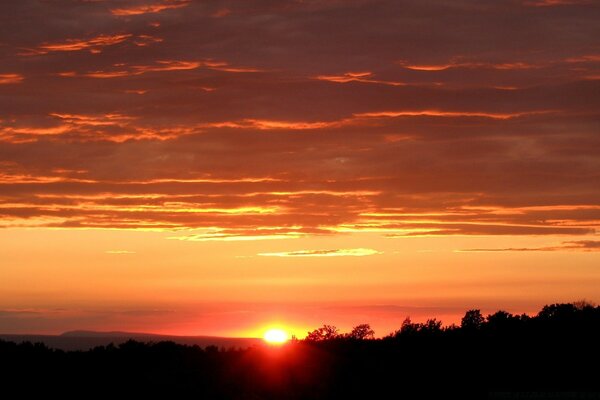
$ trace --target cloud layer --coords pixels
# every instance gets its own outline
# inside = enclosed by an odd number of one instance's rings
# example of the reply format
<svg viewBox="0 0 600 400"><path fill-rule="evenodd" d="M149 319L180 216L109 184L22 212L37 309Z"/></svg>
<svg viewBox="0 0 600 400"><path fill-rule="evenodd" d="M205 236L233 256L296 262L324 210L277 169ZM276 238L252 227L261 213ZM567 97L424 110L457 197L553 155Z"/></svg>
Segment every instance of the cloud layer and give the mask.
<svg viewBox="0 0 600 400"><path fill-rule="evenodd" d="M0 56L0 226L79 227L201 231L174 235L176 239L197 241L273 239L373 231L389 238L426 235L589 235L591 240L600 223L600 35L598 3L581 1L408 1L375 0L243 1L25 1L0 3L0 19L4 32ZM571 250L589 250L589 245L566 245Z"/></svg>

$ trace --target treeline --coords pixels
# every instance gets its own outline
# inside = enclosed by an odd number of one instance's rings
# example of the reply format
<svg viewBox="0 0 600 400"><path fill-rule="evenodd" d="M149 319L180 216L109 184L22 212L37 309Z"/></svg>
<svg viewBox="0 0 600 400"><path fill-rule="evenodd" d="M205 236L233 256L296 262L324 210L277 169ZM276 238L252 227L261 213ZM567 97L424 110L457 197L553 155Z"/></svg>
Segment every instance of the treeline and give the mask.
<svg viewBox="0 0 600 400"><path fill-rule="evenodd" d="M50 349L43 344L0 342L0 384L4 393L18 393L20 399L36 395L86 398L90 396L215 399L329 399L508 398L528 398L512 397L507 392L535 392L539 398L600 398L600 308L588 303L546 305L536 316L514 315L501 311L484 317L478 310L467 311L459 326L444 326L434 318L423 323L414 323L407 319L398 330L378 340L368 324L361 324L344 335L330 324L314 330L303 340L295 340L281 347L260 346L244 349L224 349L179 345L171 342L145 343L130 341L120 345L101 346L85 352L68 352Z"/></svg>
<svg viewBox="0 0 600 400"><path fill-rule="evenodd" d="M448 326L443 326L442 321L435 318L427 320L423 323L414 323L408 316L403 322L400 328L381 339L386 340L411 337L416 337L470 335L484 336L490 334L511 334L523 335L550 330L554 333L576 329L596 328L600 317L600 308L587 301L578 301L580 302L547 305L535 316L530 316L526 314L515 315L502 310L484 316L479 309L468 310L462 318L460 325L453 324ZM304 340L308 342L315 342L337 340L367 340L375 338L375 333L368 323L355 326L349 333L341 333L337 327L326 324L308 333Z"/></svg>

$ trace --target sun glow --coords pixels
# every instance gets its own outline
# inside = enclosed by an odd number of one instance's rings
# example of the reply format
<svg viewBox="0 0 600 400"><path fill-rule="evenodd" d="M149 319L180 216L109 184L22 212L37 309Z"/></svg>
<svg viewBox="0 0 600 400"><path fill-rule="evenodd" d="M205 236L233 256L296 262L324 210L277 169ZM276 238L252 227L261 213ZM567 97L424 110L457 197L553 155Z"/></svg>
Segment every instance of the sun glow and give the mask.
<svg viewBox="0 0 600 400"><path fill-rule="evenodd" d="M288 341L289 339L288 334L284 331L280 329L268 329L264 334L263 338L267 343L272 344L282 344Z"/></svg>

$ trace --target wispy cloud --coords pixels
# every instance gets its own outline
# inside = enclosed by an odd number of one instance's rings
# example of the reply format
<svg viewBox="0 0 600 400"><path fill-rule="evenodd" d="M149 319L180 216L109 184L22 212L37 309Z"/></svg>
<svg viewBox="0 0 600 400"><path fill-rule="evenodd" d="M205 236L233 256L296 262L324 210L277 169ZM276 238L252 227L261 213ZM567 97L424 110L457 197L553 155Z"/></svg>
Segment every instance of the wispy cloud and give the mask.
<svg viewBox="0 0 600 400"><path fill-rule="evenodd" d="M227 242L240 241L275 240L288 239L296 239L302 236L295 234L271 234L249 235L237 234L217 233L212 234L204 234L170 237L167 239L172 239L186 241L197 241L201 242L208 241L223 241Z"/></svg>
<svg viewBox="0 0 600 400"><path fill-rule="evenodd" d="M24 76L20 74L12 73L8 74L0 74L0 85L5 84L15 84L20 83L24 80Z"/></svg>
<svg viewBox="0 0 600 400"><path fill-rule="evenodd" d="M111 69L97 70L85 72L67 71L58 73L59 76L66 77L76 77L99 78L103 79L132 77L154 72L182 71L193 70L200 68L232 73L247 73L262 72L258 69L249 67L235 67L226 62L207 60L190 61L188 60L158 60L151 64L141 65L135 65L119 64ZM137 46L146 46L139 44ZM211 89L206 90L211 92Z"/></svg>
<svg viewBox="0 0 600 400"><path fill-rule="evenodd" d="M271 120L245 119L244 120L234 121L226 121L207 124L204 126L215 128L234 128L247 129L270 130L308 130L321 129L331 127L335 127L351 122L347 120L341 121L291 121Z"/></svg>
<svg viewBox="0 0 600 400"><path fill-rule="evenodd" d="M400 61L399 64L404 68L416 71L427 71L431 72L442 71L455 68L476 69L514 70L524 70L537 68L541 68L547 64L536 64L519 61L505 62L486 62L476 61L452 60L446 63L436 64L412 64L406 61Z"/></svg>
<svg viewBox="0 0 600 400"><path fill-rule="evenodd" d="M375 78L371 72L347 72L340 75L318 75L313 79L339 83L357 82L368 83L385 85L394 86L402 86L407 85L402 82L394 81L380 80Z"/></svg>
<svg viewBox="0 0 600 400"><path fill-rule="evenodd" d="M104 253L118 255L134 254L136 253L135 251L123 250L108 250Z"/></svg>
<svg viewBox="0 0 600 400"><path fill-rule="evenodd" d="M85 39L68 39L62 42L48 43L44 43L32 49L27 49L19 54L26 56L32 55L40 55L52 52L71 52L87 50L93 53L100 53L104 47L116 45L132 38L133 34L118 34L112 35L102 34L97 36Z"/></svg>
<svg viewBox="0 0 600 400"><path fill-rule="evenodd" d="M516 247L512 248L480 248L456 250L459 252L530 252L561 251L600 251L600 241L592 240L582 240L578 241L566 241L554 246L532 247L524 247L520 248Z"/></svg>
<svg viewBox="0 0 600 400"><path fill-rule="evenodd" d="M265 228L247 229L212 229L205 232L185 235L174 236L168 237L168 239L197 242L216 241L232 242L243 241L297 239L307 234L300 229L294 229L274 227L263 227Z"/></svg>
<svg viewBox="0 0 600 400"><path fill-rule="evenodd" d="M557 6L576 5L581 5L590 4L594 1L590 0L527 0L523 2L526 6L547 7Z"/></svg>
<svg viewBox="0 0 600 400"><path fill-rule="evenodd" d="M349 249L340 249L318 250L302 250L286 252L257 253L258 256L275 257L332 257L355 256L367 256L381 254L379 251L368 248L353 248Z"/></svg>
<svg viewBox="0 0 600 400"><path fill-rule="evenodd" d="M167 10L181 8L185 7L189 5L191 1L189 0L166 0L159 3L155 3L139 5L135 6L111 9L111 13L116 16L130 16L147 14L158 13Z"/></svg>
<svg viewBox="0 0 600 400"><path fill-rule="evenodd" d="M355 114L356 117L369 118L367 117L378 118L415 117L445 117L458 118L463 117L486 118L503 120L531 115L546 114L554 111L547 110L520 112L505 113L478 111L462 111L432 110L410 110L388 111L380 111L360 113Z"/></svg>

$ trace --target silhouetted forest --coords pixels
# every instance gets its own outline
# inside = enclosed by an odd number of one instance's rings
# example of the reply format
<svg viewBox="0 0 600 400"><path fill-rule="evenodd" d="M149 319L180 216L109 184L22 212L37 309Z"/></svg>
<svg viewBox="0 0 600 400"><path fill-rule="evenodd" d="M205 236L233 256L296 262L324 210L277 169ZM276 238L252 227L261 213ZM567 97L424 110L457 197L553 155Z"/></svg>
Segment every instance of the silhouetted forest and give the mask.
<svg viewBox="0 0 600 400"><path fill-rule="evenodd" d="M309 333L305 340L294 340L282 347L260 345L245 349L225 349L180 345L170 342L144 343L131 340L118 346L100 346L88 351L68 352L50 349L43 344L0 342L0 381L3 393L16 389L20 399L36 394L66 396L149 397L211 399L333 399L498 398L575 398L600 399L600 308L584 302L547 305L536 316L516 315L501 311L485 316L478 310L468 310L459 326L444 327L440 321L432 319L424 323L413 323L407 318L397 331L381 339L374 339L374 333L368 324L360 325L343 335L334 326L326 325Z"/></svg>

